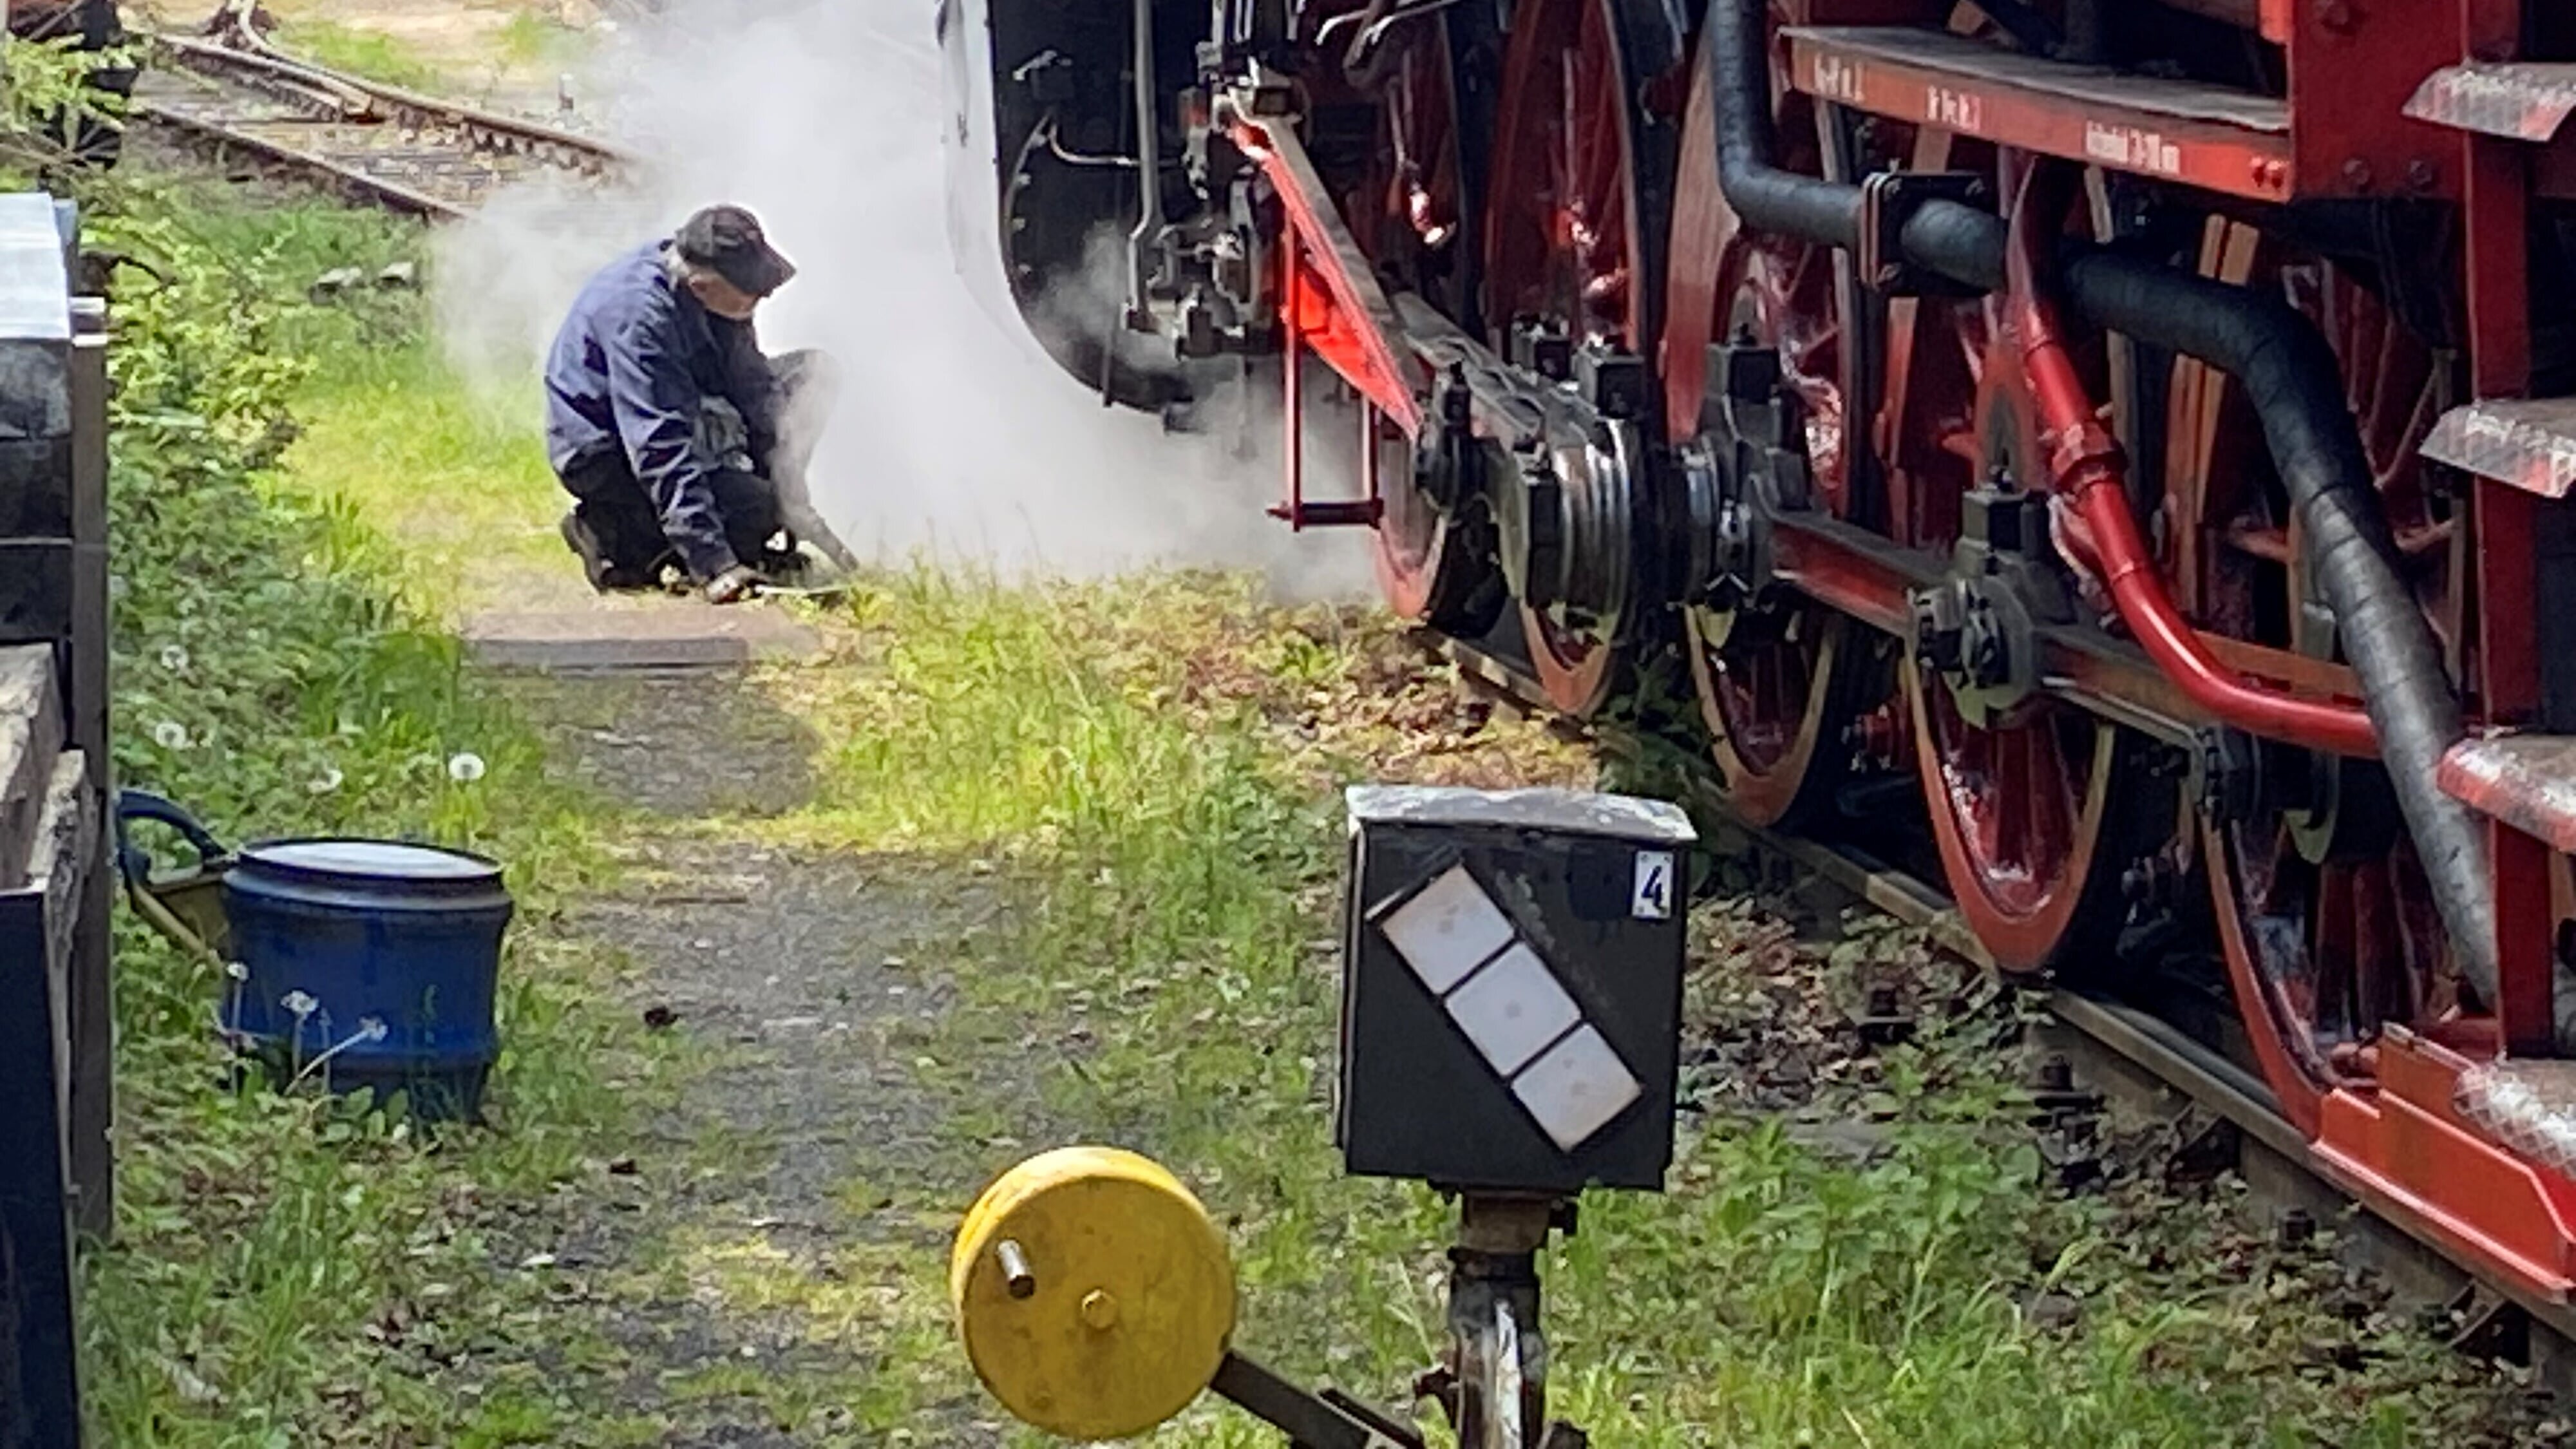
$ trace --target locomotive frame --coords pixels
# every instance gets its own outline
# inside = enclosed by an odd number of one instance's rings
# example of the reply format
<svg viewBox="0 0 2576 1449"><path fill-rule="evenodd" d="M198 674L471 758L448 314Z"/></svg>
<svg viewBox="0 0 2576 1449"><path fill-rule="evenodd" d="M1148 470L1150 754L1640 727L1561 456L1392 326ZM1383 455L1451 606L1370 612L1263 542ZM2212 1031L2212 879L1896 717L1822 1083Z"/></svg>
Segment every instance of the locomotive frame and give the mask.
<svg viewBox="0 0 2576 1449"><path fill-rule="evenodd" d="M1371 527L1387 599L1403 616L1513 658L1571 715L1618 714L1643 692L1687 679L1726 802L1753 825L1796 830L1918 781L1923 837L1968 925L2003 969L2138 996L2182 980L2232 1003L2232 1023L2202 1034L2259 1073L2321 1174L2531 1310L2576 1323L2576 504L2576 300L2546 285L2576 249L2576 14L2531 0L1592 0L946 0L962 242L985 254L1046 350L1105 400L1182 417L1232 379L1277 378L1291 464L1280 515L1293 527ZM1324 379L1347 393L1353 498L1308 495Z"/></svg>

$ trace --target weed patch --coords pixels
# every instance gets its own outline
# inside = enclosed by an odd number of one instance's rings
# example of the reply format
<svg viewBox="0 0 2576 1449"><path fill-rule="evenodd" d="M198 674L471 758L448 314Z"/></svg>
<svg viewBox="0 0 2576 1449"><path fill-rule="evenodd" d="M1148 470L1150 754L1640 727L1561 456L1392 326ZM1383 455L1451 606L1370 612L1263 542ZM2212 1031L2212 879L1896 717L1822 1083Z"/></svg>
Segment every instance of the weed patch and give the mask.
<svg viewBox="0 0 2576 1449"><path fill-rule="evenodd" d="M237 1087L212 1030L222 979L124 920L119 927L119 1218L115 1243L89 1254L82 1284L92 1411L105 1442L155 1445L383 1443L401 1425L457 1422L454 1345L487 1343L543 1300L541 1288L508 1269L497 1205L533 1200L582 1174L589 1145L658 1091L666 1054L581 1001L575 983L605 976L614 963L543 939L542 923L584 874L590 848L576 802L546 777L534 737L462 674L456 646L403 586L405 567L347 503L277 481L296 433L296 405L320 374L360 368L403 323L389 300L335 313L304 302L304 283L329 267L401 254L413 234L378 220L314 207L251 208L221 192L127 180L95 199L91 239L149 263L157 278L128 271L116 305L113 465L116 761L121 781L180 798L229 837L345 833L433 840L503 857L527 920L503 975L505 1040L489 1128L423 1132L348 1104ZM492 1414L457 1442L535 1442Z"/></svg>

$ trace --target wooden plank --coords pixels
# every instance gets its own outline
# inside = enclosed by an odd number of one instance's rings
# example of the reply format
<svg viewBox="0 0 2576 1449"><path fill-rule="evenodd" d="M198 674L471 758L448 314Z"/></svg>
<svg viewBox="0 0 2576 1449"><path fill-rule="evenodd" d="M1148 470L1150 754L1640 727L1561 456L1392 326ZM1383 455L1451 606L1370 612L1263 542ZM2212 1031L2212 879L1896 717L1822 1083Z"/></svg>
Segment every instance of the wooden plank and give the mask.
<svg viewBox="0 0 2576 1449"><path fill-rule="evenodd" d="M66 1131L66 1160L70 1160L71 1086L78 1055L73 1034L73 970L76 963L83 907L94 877L106 869L104 832L87 778L87 761L80 751L68 751L58 756L43 816L29 857L29 885L44 895L49 966L48 988L58 1046L57 1103Z"/></svg>
<svg viewBox="0 0 2576 1449"><path fill-rule="evenodd" d="M29 854L53 779L54 760L64 746L64 723L61 696L55 682L53 648L40 644L0 648L0 889L17 888L27 880Z"/></svg>

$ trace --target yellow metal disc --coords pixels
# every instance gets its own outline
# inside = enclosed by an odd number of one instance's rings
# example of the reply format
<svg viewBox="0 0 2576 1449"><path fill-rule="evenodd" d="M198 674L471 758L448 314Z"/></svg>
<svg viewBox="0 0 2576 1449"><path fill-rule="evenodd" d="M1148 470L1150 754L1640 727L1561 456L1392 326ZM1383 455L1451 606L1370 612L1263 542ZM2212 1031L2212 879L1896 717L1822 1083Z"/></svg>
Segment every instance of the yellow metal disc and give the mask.
<svg viewBox="0 0 2576 1449"><path fill-rule="evenodd" d="M1195 1197L1171 1174L1147 1159L1116 1149L1077 1146L1032 1158L998 1180L968 1212L952 1254L951 1291L961 1338L979 1378L1008 1411L1037 1428L1079 1442L1141 1436L1185 1409L1212 1382L1229 1342L1236 1308L1233 1270L1224 1237Z"/></svg>

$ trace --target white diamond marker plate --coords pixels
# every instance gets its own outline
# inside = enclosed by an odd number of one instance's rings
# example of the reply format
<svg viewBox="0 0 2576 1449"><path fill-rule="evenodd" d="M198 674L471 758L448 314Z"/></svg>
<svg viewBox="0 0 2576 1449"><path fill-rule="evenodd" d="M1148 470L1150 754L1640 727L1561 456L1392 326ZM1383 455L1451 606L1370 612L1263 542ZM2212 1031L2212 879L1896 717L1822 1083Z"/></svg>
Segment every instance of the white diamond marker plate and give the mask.
<svg viewBox="0 0 2576 1449"><path fill-rule="evenodd" d="M1516 1096L1561 1150L1570 1153L1596 1134L1642 1094L1639 1083L1596 1028L1585 1025L1561 1041L1511 1083Z"/></svg>
<svg viewBox="0 0 2576 1449"><path fill-rule="evenodd" d="M1443 995L1510 943L1515 933L1508 919L1462 865L1453 867L1384 919L1380 929L1429 990Z"/></svg>
<svg viewBox="0 0 2576 1449"><path fill-rule="evenodd" d="M1446 1006L1453 1018L1497 1073L1508 1078L1559 1036L1581 1021L1581 1009L1527 944L1516 944L1447 998Z"/></svg>

